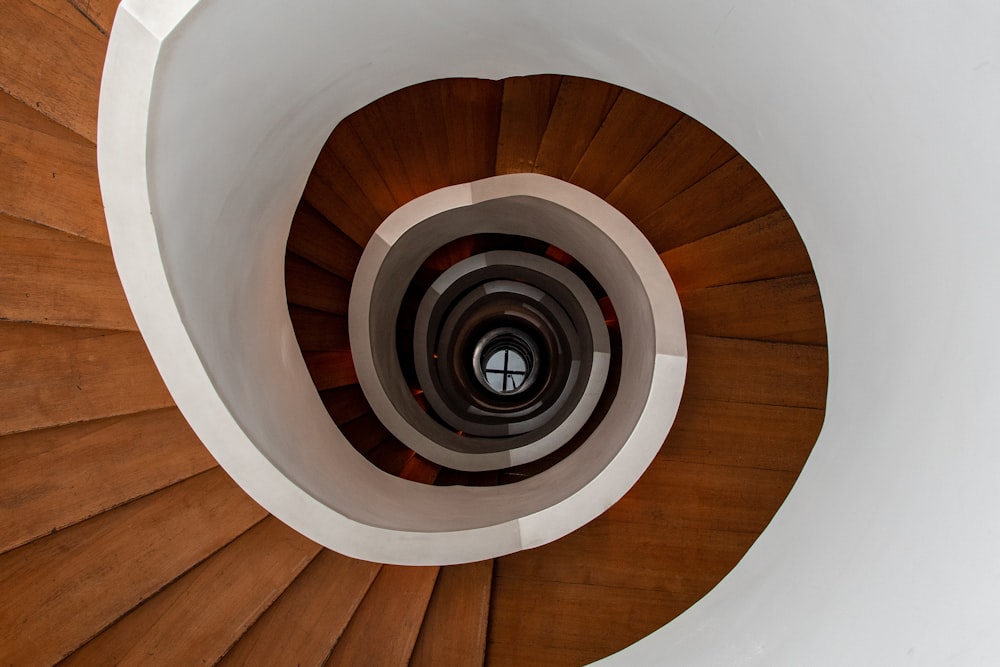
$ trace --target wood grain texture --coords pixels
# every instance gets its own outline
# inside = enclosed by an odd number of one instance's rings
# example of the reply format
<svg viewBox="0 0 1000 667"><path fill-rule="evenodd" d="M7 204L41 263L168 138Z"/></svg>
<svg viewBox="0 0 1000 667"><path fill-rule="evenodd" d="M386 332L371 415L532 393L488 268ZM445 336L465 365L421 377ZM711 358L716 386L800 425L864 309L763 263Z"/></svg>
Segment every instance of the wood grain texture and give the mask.
<svg viewBox="0 0 1000 667"><path fill-rule="evenodd" d="M400 178L394 171L400 169L394 148L385 145L385 128L377 125L378 114L366 113L361 116L361 120L356 121L357 114L344 119L330 136L322 151L329 151L332 157L347 168L354 182L377 213L384 218L397 208L400 200L406 201L405 194L394 194L387 185L387 179L383 178L382 171L388 171L388 180L396 184ZM374 148L369 148L362 138L361 133Z"/></svg>
<svg viewBox="0 0 1000 667"><path fill-rule="evenodd" d="M77 20L61 17L27 0L15 0L4 4L4 19L0 24L0 62L5 63L0 73L0 88L92 142L96 142L96 125L99 88L107 43L105 37L96 29Z"/></svg>
<svg viewBox="0 0 1000 667"><path fill-rule="evenodd" d="M381 565L345 557L329 550L322 550L281 595L257 620L222 659L219 664L223 667L293 664L305 667L317 667L324 664L380 569Z"/></svg>
<svg viewBox="0 0 1000 667"><path fill-rule="evenodd" d="M109 248L56 230L0 214L0 296L0 319L49 324L135 331L137 327L127 301Z"/></svg>
<svg viewBox="0 0 1000 667"><path fill-rule="evenodd" d="M8 351L23 350L50 345L62 345L77 341L82 341L122 333L117 331L91 328L65 327L61 326L0 320L0 351Z"/></svg>
<svg viewBox="0 0 1000 667"><path fill-rule="evenodd" d="M358 418L372 410L359 385L349 385L342 387L321 391L320 396L329 414L336 424L341 425Z"/></svg>
<svg viewBox="0 0 1000 667"><path fill-rule="evenodd" d="M71 652L148 597L243 532L266 515L264 511L249 499L218 467L33 542L0 556L0 588L5 594L0 600L0 653L13 664L50 664Z"/></svg>
<svg viewBox="0 0 1000 667"><path fill-rule="evenodd" d="M321 548L272 517L266 517L233 541L136 608L66 659L66 665L83 665L214 664L317 554Z"/></svg>
<svg viewBox="0 0 1000 667"><path fill-rule="evenodd" d="M113 22L120 0L70 0L73 6L84 15L100 30L106 34L110 32Z"/></svg>
<svg viewBox="0 0 1000 667"><path fill-rule="evenodd" d="M624 88L569 179L573 183L601 197L607 197L674 125L682 116L681 112Z"/></svg>
<svg viewBox="0 0 1000 667"><path fill-rule="evenodd" d="M365 245L383 219L378 212L353 180L343 164L328 151L321 151L304 189L303 199L324 217L361 247Z"/></svg>
<svg viewBox="0 0 1000 667"><path fill-rule="evenodd" d="M325 352L304 352L304 359L314 383L318 390L331 389L348 385L357 384L358 380L351 355L349 351L329 351Z"/></svg>
<svg viewBox="0 0 1000 667"><path fill-rule="evenodd" d="M439 567L411 567L384 564L327 661L327 666L376 667L390 667L407 665L438 574Z"/></svg>
<svg viewBox="0 0 1000 667"><path fill-rule="evenodd" d="M493 568L493 560L487 560L472 563L442 567L432 595L409 663L410 667L434 667L441 665L460 667L480 666L484 665Z"/></svg>
<svg viewBox="0 0 1000 667"><path fill-rule="evenodd" d="M287 296L290 303L307 307L338 315L346 315L348 310L350 287L350 282L339 277L296 255L288 253L285 260L285 281Z"/></svg>
<svg viewBox="0 0 1000 667"><path fill-rule="evenodd" d="M562 77L551 75L541 75L528 77L514 77L503 80L501 110L495 169L496 175L532 172L561 82Z"/></svg>
<svg viewBox="0 0 1000 667"><path fill-rule="evenodd" d="M0 488L0 553L63 528L214 467L216 463L175 408L157 410L0 437L0 467L6 480Z"/></svg>
<svg viewBox="0 0 1000 667"><path fill-rule="evenodd" d="M0 191L0 212L104 244L109 244L97 174L96 149L94 145L42 115L5 92L0 91L0 179L5 185Z"/></svg>
<svg viewBox="0 0 1000 667"><path fill-rule="evenodd" d="M827 351L825 346L796 345L690 335L688 339L688 368L684 394L694 398L821 409L825 407L827 379Z"/></svg>
<svg viewBox="0 0 1000 667"><path fill-rule="evenodd" d="M535 161L533 171L564 180L571 177L595 135L621 92L621 87L593 80L575 77L563 77Z"/></svg>
<svg viewBox="0 0 1000 667"><path fill-rule="evenodd" d="M689 291L693 289L808 273L812 273L811 261L792 220L782 209L737 226L663 252L661 258L679 292Z"/></svg>
<svg viewBox="0 0 1000 667"><path fill-rule="evenodd" d="M670 130L623 179L608 196L608 202L632 220L641 220L710 173L724 164L736 154L735 150L711 130L688 116L683 116Z"/></svg>
<svg viewBox="0 0 1000 667"><path fill-rule="evenodd" d="M294 215L287 246L289 251L347 281L352 279L361 256L361 244L342 231L326 217L306 201L301 201ZM337 221L342 223L342 217Z"/></svg>
<svg viewBox="0 0 1000 667"><path fill-rule="evenodd" d="M826 345L826 333L822 302L814 274L808 274L705 288L681 293L680 297L686 333L722 337L818 345Z"/></svg>
<svg viewBox="0 0 1000 667"><path fill-rule="evenodd" d="M335 315L318 310L294 305L289 305L289 313L296 339L302 351L350 350L347 319L346 315Z"/></svg>
<svg viewBox="0 0 1000 667"><path fill-rule="evenodd" d="M742 156L736 156L646 217L636 222L637 227L644 233L657 252L662 253L668 250L752 220L782 208L780 202L763 179Z"/></svg>
<svg viewBox="0 0 1000 667"><path fill-rule="evenodd" d="M0 349L0 374L5 380L0 386L0 434L36 429L165 407L173 404L139 333L125 332L80 338L73 328L51 327L66 330L63 336L45 331L46 344Z"/></svg>

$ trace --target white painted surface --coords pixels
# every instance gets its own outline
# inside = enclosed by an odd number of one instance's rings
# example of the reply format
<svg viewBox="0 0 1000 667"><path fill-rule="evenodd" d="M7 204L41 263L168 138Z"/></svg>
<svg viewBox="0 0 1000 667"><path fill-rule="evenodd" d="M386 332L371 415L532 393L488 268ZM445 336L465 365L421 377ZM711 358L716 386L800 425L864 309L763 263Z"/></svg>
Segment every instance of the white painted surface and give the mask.
<svg viewBox="0 0 1000 667"><path fill-rule="evenodd" d="M808 3L717 0L613 3L588 0L477 2L459 1L332 3L316 0L288 5L213 0L198 8L201 26L175 42L171 68L154 92L168 97L153 145L183 128L186 139L171 147L185 165L208 160L221 177L200 189L184 174L151 176L165 203L177 192L197 192L201 223L225 238L230 230L213 228L224 195L247 176L232 171L276 157L265 137L282 130L263 120L283 114L296 129L298 161L282 162L265 196L299 191L321 140L341 116L391 90L428 78L561 72L609 80L671 103L718 131L760 170L791 213L810 251L823 295L830 347L830 380L826 426L798 482L777 516L738 567L696 607L607 664L786 665L994 664L1000 654L1000 535L994 515L1000 504L998 314L1000 221L1000 5L990 0ZM267 213L276 220L290 218L290 196ZM245 76L223 77L224 63L246 65ZM171 218L192 202L169 201ZM150 290L166 288L151 266ZM167 379L176 396L189 380ZM119 60L114 75L125 77L127 66ZM125 2L126 9L158 3ZM151 316L136 313L145 330ZM183 356L193 348L175 340ZM290 502L306 502L290 490Z"/></svg>

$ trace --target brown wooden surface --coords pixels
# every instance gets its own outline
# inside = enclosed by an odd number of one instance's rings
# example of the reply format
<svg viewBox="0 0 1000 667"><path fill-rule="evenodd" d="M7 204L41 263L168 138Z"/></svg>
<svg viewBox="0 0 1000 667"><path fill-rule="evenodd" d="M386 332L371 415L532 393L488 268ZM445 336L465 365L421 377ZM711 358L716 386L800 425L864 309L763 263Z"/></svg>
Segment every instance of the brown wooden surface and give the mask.
<svg viewBox="0 0 1000 667"><path fill-rule="evenodd" d="M350 350L347 316L342 315L335 315L321 311L301 306L289 305L289 313L297 341L302 351L345 350Z"/></svg>
<svg viewBox="0 0 1000 667"><path fill-rule="evenodd" d="M49 664L66 655L155 592L263 518L266 513L252 501L220 470L216 468L33 542L0 556L0 643L0 655L13 664Z"/></svg>
<svg viewBox="0 0 1000 667"><path fill-rule="evenodd" d="M441 467L437 464L433 463L417 454L413 452L406 461L400 471L399 476L404 479L425 484L434 484L440 472Z"/></svg>
<svg viewBox="0 0 1000 667"><path fill-rule="evenodd" d="M362 416L340 425L340 429L349 442L360 452L364 454L374 449L385 439L389 436L389 432L386 428L371 411Z"/></svg>
<svg viewBox="0 0 1000 667"><path fill-rule="evenodd" d="M442 567L430 601L409 663L411 667L435 667L441 665L460 667L480 666L484 664L493 566L492 559L479 562Z"/></svg>
<svg viewBox="0 0 1000 667"><path fill-rule="evenodd" d="M385 565L381 569L330 656L326 664L330 666L370 667L393 667L407 664L419 631L439 571L439 567L410 567Z"/></svg>
<svg viewBox="0 0 1000 667"><path fill-rule="evenodd" d="M708 175L641 220L634 221L656 250L660 253L776 211L781 207L780 202L763 179L742 156L736 156Z"/></svg>
<svg viewBox="0 0 1000 667"><path fill-rule="evenodd" d="M288 241L288 250L348 282L352 279L361 255L361 246L321 213L304 201L299 204L294 216ZM337 222L343 222L341 217Z"/></svg>
<svg viewBox="0 0 1000 667"><path fill-rule="evenodd" d="M624 88L569 179L573 183L603 197L608 196L682 116L680 112L666 105L654 103L649 98Z"/></svg>
<svg viewBox="0 0 1000 667"><path fill-rule="evenodd" d="M110 32L113 22L120 0L71 0L73 7L84 15L104 33Z"/></svg>
<svg viewBox="0 0 1000 667"><path fill-rule="evenodd" d="M305 363L318 390L330 389L358 383L357 377L350 352L346 351L329 351L327 352L305 352L304 357Z"/></svg>
<svg viewBox="0 0 1000 667"><path fill-rule="evenodd" d="M574 77L563 77L534 165L535 172L566 180L570 178L619 95L622 88L607 83Z"/></svg>
<svg viewBox="0 0 1000 667"><path fill-rule="evenodd" d="M49 345L63 345L79 341L104 337L121 333L120 331L91 328L68 327L11 321L0 320L0 351L7 351L28 350Z"/></svg>
<svg viewBox="0 0 1000 667"><path fill-rule="evenodd" d="M226 652L253 622L295 578L321 548L272 517L267 517L111 626L69 657L67 665L91 665L100 664L133 665L166 664L177 665L212 664Z"/></svg>
<svg viewBox="0 0 1000 667"><path fill-rule="evenodd" d="M550 75L527 77L512 77L503 81L501 110L495 171L497 175L529 172L533 170L537 156L561 82L562 77Z"/></svg>
<svg viewBox="0 0 1000 667"><path fill-rule="evenodd" d="M348 310L350 287L350 282L330 273L322 268L296 255L288 253L285 260L285 280L287 296L290 303L307 307L338 315L346 315Z"/></svg>
<svg viewBox="0 0 1000 667"><path fill-rule="evenodd" d="M317 667L324 664L380 569L380 565L345 557L329 550L322 550L281 595L257 620L224 657L219 664L225 667L249 665L271 665L294 664L303 667Z"/></svg>
<svg viewBox="0 0 1000 667"><path fill-rule="evenodd" d="M5 481L0 487L0 510L5 518L0 524L0 553L182 480L215 466L215 461L194 434L176 408L162 409L0 437L0 467Z"/></svg>
<svg viewBox="0 0 1000 667"><path fill-rule="evenodd" d="M381 222L382 218L341 162L329 151L321 151L311 174L306 184L303 196L308 203L361 247L365 245L372 234Z"/></svg>
<svg viewBox="0 0 1000 667"><path fill-rule="evenodd" d="M815 277L812 273L793 276L705 288L681 293L680 298L683 311L686 333L721 337L821 345L827 344L822 303Z"/></svg>
<svg viewBox="0 0 1000 667"><path fill-rule="evenodd" d="M749 222L672 249L661 254L661 258L666 266L677 289L681 292L699 288L802 274L813 272L810 259L794 225L787 213L782 209Z"/></svg>
<svg viewBox="0 0 1000 667"><path fill-rule="evenodd" d="M825 346L817 346L762 342L692 335L688 337L688 366L684 395L696 398L823 409L826 401L827 351Z"/></svg>
<svg viewBox="0 0 1000 667"><path fill-rule="evenodd" d="M80 339L72 328L50 327L69 330L62 337L65 342L54 342L51 335L47 344L13 349L0 349L0 401L0 434L71 423L165 407L173 404L170 396L162 382L140 335L132 332L113 333Z"/></svg>
<svg viewBox="0 0 1000 667"><path fill-rule="evenodd" d="M109 243L97 175L96 150L94 144L36 112L23 102L0 90L0 181L5 185L0 191L0 212L90 239L105 245Z"/></svg>
<svg viewBox="0 0 1000 667"><path fill-rule="evenodd" d="M0 214L0 318L10 320L133 331L137 329L117 274L110 248L53 229Z"/></svg>
<svg viewBox="0 0 1000 667"><path fill-rule="evenodd" d="M3 19L0 23L0 88L92 142L96 141L97 104L107 39L96 27L77 20L64 18L26 0L14 0L4 4Z"/></svg>

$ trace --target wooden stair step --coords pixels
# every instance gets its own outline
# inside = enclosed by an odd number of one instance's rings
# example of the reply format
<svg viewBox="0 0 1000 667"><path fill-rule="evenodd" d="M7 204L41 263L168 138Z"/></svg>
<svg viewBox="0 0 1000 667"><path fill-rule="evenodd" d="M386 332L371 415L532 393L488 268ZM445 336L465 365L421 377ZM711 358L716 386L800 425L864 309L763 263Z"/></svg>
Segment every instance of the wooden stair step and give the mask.
<svg viewBox="0 0 1000 667"><path fill-rule="evenodd" d="M719 136L700 123L688 116L683 116L657 144L614 189L608 196L608 203L617 208L633 221L644 219L664 204L724 164L735 155L736 151Z"/></svg>
<svg viewBox="0 0 1000 667"><path fill-rule="evenodd" d="M533 171L564 180L570 179L594 137L616 101L621 91L619 86L580 77L563 77L535 161Z"/></svg>
<svg viewBox="0 0 1000 667"><path fill-rule="evenodd" d="M693 398L821 409L825 407L827 382L827 350L825 346L817 346L753 341L693 335L688 335L688 365L684 394Z"/></svg>
<svg viewBox="0 0 1000 667"><path fill-rule="evenodd" d="M303 357L314 383L319 391L325 390L359 383L357 376L350 351L325 351L323 352L305 352Z"/></svg>
<svg viewBox="0 0 1000 667"><path fill-rule="evenodd" d="M353 179L343 164L329 150L321 150L304 190L303 198L323 216L355 242L362 249L383 219Z"/></svg>
<svg viewBox="0 0 1000 667"><path fill-rule="evenodd" d="M239 535L266 515L221 469L215 468L3 554L0 558L0 590L5 591L0 603L0 646L5 647L5 659L14 664L50 664L67 655L158 590Z"/></svg>
<svg viewBox="0 0 1000 667"><path fill-rule="evenodd" d="M569 181L601 197L607 197L661 139L683 117L680 111L627 89L623 89L584 154Z"/></svg>
<svg viewBox="0 0 1000 667"><path fill-rule="evenodd" d="M396 438L390 435L382 440L379 444L368 452L364 452L366 457L370 462L381 470L390 474L398 476L413 456L415 456L414 452Z"/></svg>
<svg viewBox="0 0 1000 667"><path fill-rule="evenodd" d="M71 0L74 8L78 11L84 14L87 18L105 34L110 33L117 9L121 0Z"/></svg>
<svg viewBox="0 0 1000 667"><path fill-rule="evenodd" d="M34 222L107 245L109 241L97 173L96 147L90 142L48 118L6 92L0 91L0 142L4 148L0 155L0 180L6 185L0 191L0 211L11 216Z"/></svg>
<svg viewBox="0 0 1000 667"><path fill-rule="evenodd" d="M320 396L331 417L336 424L341 425L358 418L372 410L359 385L353 384L320 392Z"/></svg>
<svg viewBox="0 0 1000 667"><path fill-rule="evenodd" d="M781 209L748 222L677 247L662 253L661 257L679 293L700 288L808 273L812 273L811 260L792 221L785 210Z"/></svg>
<svg viewBox="0 0 1000 667"><path fill-rule="evenodd" d="M135 331L137 327L127 301L109 248L54 229L0 214L0 286L0 319L59 325Z"/></svg>
<svg viewBox="0 0 1000 667"><path fill-rule="evenodd" d="M356 450L365 455L374 449L389 436L389 432L373 412L369 412L364 415L340 426L340 430Z"/></svg>
<svg viewBox="0 0 1000 667"><path fill-rule="evenodd" d="M536 160L562 80L560 75L538 75L534 76L506 78L502 83L502 97L495 167L495 175L531 172L534 168Z"/></svg>
<svg viewBox="0 0 1000 667"><path fill-rule="evenodd" d="M493 559L479 562L442 567L435 586L409 663L410 667L447 665L457 667L482 667L486 656L486 644L493 570Z"/></svg>
<svg viewBox="0 0 1000 667"><path fill-rule="evenodd" d="M326 216L307 202L302 201L297 208L291 225L287 247L289 252L294 253L333 274L347 281L351 281L361 257L362 247L357 241L343 232L337 225L338 219Z"/></svg>
<svg viewBox="0 0 1000 667"><path fill-rule="evenodd" d="M81 337L73 327L47 327L65 330L58 333L46 331L41 338L46 344L0 349L0 375L6 379L0 387L0 414L6 415L0 425L0 434L23 431L149 410L174 405L163 383L140 335L131 331ZM8 323L7 328L26 327L30 333L39 333L39 325L15 325Z"/></svg>
<svg viewBox="0 0 1000 667"><path fill-rule="evenodd" d="M325 664L329 666L376 667L390 667L407 665L419 632L425 612L439 571L439 567L415 567L384 565L381 569Z"/></svg>
<svg viewBox="0 0 1000 667"><path fill-rule="evenodd" d="M96 142L96 126L99 90L107 42L105 36L84 22L62 18L33 3L23 1L4 4L4 19L0 24L0 59L5 63L0 76L0 88L92 142Z"/></svg>
<svg viewBox="0 0 1000 667"><path fill-rule="evenodd" d="M115 664L120 665L174 664L214 664L320 551L321 547L305 538L270 515L142 604L71 655L63 664L70 665Z"/></svg>
<svg viewBox="0 0 1000 667"><path fill-rule="evenodd" d="M370 587L381 566L377 564L346 557L324 548L270 607L265 611L222 659L219 664L223 667L252 664L263 665L295 664L304 667L317 667L323 665Z"/></svg>
<svg viewBox="0 0 1000 667"><path fill-rule="evenodd" d="M657 252L661 253L771 213L781 208L780 202L765 181L742 156L738 155L678 195L642 220L636 222L637 226L647 237Z"/></svg>
<svg viewBox="0 0 1000 667"><path fill-rule="evenodd" d="M350 288L350 282L295 254L287 253L285 263L285 282L288 301L291 303L338 315L346 315L348 311Z"/></svg>
<svg viewBox="0 0 1000 667"><path fill-rule="evenodd" d="M347 317L342 315L335 315L302 306L293 305L289 305L289 313L296 339L300 348L304 351L350 350L350 346Z"/></svg>
<svg viewBox="0 0 1000 667"><path fill-rule="evenodd" d="M434 484L441 470L440 466L422 457L414 452L406 461L399 472L399 476L404 479L430 485Z"/></svg>
<svg viewBox="0 0 1000 667"><path fill-rule="evenodd" d="M686 333L723 337L818 345L825 345L827 341L822 302L814 274L809 274L712 287L681 293L680 297Z"/></svg>
<svg viewBox="0 0 1000 667"><path fill-rule="evenodd" d="M0 552L6 551L212 468L217 464L192 431L178 410L173 407L0 437L0 467L6 480L0 488L0 504L7 518L0 525Z"/></svg>
<svg viewBox="0 0 1000 667"><path fill-rule="evenodd" d="M377 113L366 113L363 118L369 122L355 123L356 115L348 116L338 126L336 131L332 133L322 151L328 151L341 164L347 168L354 182L377 213L384 219L398 207L399 202L384 178L381 169L390 167L380 157L387 157L382 153L376 151L388 149L390 158L395 156L395 150L377 138L386 136L383 127L372 128L373 122L377 124ZM366 145L365 140L371 141L375 152Z"/></svg>

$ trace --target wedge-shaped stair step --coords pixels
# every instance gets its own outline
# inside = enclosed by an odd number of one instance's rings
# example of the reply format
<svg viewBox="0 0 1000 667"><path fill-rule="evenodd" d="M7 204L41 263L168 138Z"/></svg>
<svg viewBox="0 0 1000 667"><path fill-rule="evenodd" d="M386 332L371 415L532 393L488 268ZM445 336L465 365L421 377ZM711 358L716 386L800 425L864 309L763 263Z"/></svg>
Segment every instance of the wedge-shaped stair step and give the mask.
<svg viewBox="0 0 1000 667"><path fill-rule="evenodd" d="M267 515L221 469L216 468L1 555L0 558L0 654L12 664L50 664L65 656L186 571L236 537Z"/></svg>
<svg viewBox="0 0 1000 667"><path fill-rule="evenodd" d="M318 213L354 241L358 247L364 247L369 239L383 219L355 182L343 164L329 150L323 149L320 153L304 189L303 198Z"/></svg>
<svg viewBox="0 0 1000 667"><path fill-rule="evenodd" d="M65 665L115 664L120 665L187 665L215 663L318 553L321 548L272 517L267 517L128 614L69 657Z"/></svg>
<svg viewBox="0 0 1000 667"><path fill-rule="evenodd" d="M621 87L598 81L575 77L563 77L532 171L568 181L572 175L595 135L621 92Z"/></svg>
<svg viewBox="0 0 1000 667"><path fill-rule="evenodd" d="M375 449L384 440L389 436L389 432L372 411L341 426L341 431L348 440L360 453L365 454Z"/></svg>
<svg viewBox="0 0 1000 667"><path fill-rule="evenodd" d="M322 550L270 607L258 619L223 658L220 664L224 666L294 664L303 667L317 667L324 664L380 569L379 564L348 558L328 550Z"/></svg>
<svg viewBox="0 0 1000 667"><path fill-rule="evenodd" d="M441 568L410 662L411 667L434 667L440 665L459 667L480 666L484 664L489 613L493 563L492 559L473 563L449 566Z"/></svg>
<svg viewBox="0 0 1000 667"><path fill-rule="evenodd" d="M0 301L0 319L68 326L91 327L133 331L137 329L119 279L110 248L60 231L0 214Z"/></svg>
<svg viewBox="0 0 1000 667"><path fill-rule="evenodd" d="M295 335L300 348L304 351L350 350L347 316L329 314L322 311L295 305L289 305L289 312Z"/></svg>
<svg viewBox="0 0 1000 667"><path fill-rule="evenodd" d="M331 389L359 383L350 351L326 351L324 352L308 352L303 355L307 367L315 385L318 390Z"/></svg>
<svg viewBox="0 0 1000 667"><path fill-rule="evenodd" d="M350 282L295 254L287 253L285 261L285 282L288 299L290 303L338 315L346 315L348 311Z"/></svg>
<svg viewBox="0 0 1000 667"><path fill-rule="evenodd" d="M288 242L288 250L348 282L352 279L361 255L361 246L342 231L332 222L304 200L299 206L294 215Z"/></svg>
<svg viewBox="0 0 1000 667"><path fill-rule="evenodd" d="M412 567L384 565L335 647L326 664L330 666L370 667L392 667L407 665L417 638L438 573L439 567Z"/></svg>
<svg viewBox="0 0 1000 667"><path fill-rule="evenodd" d="M217 465L175 407L9 435L0 438L0 465L5 481L0 487L0 504L7 518L0 525L0 553L211 468Z"/></svg>
<svg viewBox="0 0 1000 667"><path fill-rule="evenodd" d="M0 90L0 143L3 147L0 157L0 181L5 185L0 191L0 210L11 215L105 244L109 243L98 179L96 149L92 143L42 115L22 101ZM4 26L10 17L5 6Z"/></svg>
<svg viewBox="0 0 1000 667"><path fill-rule="evenodd" d="M165 407L174 405L139 333L125 332L91 336L70 327L43 327L44 332L30 325L4 324L3 329L25 327L27 331L41 333L42 345L0 348L0 376L5 380L0 386L0 434L47 427ZM11 337L17 338L16 330Z"/></svg>
<svg viewBox="0 0 1000 667"><path fill-rule="evenodd" d="M794 224L783 209L664 252L661 257L679 293L699 288L809 273L813 272L811 262Z"/></svg>
<svg viewBox="0 0 1000 667"><path fill-rule="evenodd" d="M502 101L495 171L497 175L532 172L563 77L554 75L535 76L507 78L503 82Z"/></svg>
<svg viewBox="0 0 1000 667"><path fill-rule="evenodd" d="M355 384L327 390L320 392L320 396L329 414L336 424L342 425L372 411L359 385Z"/></svg>

